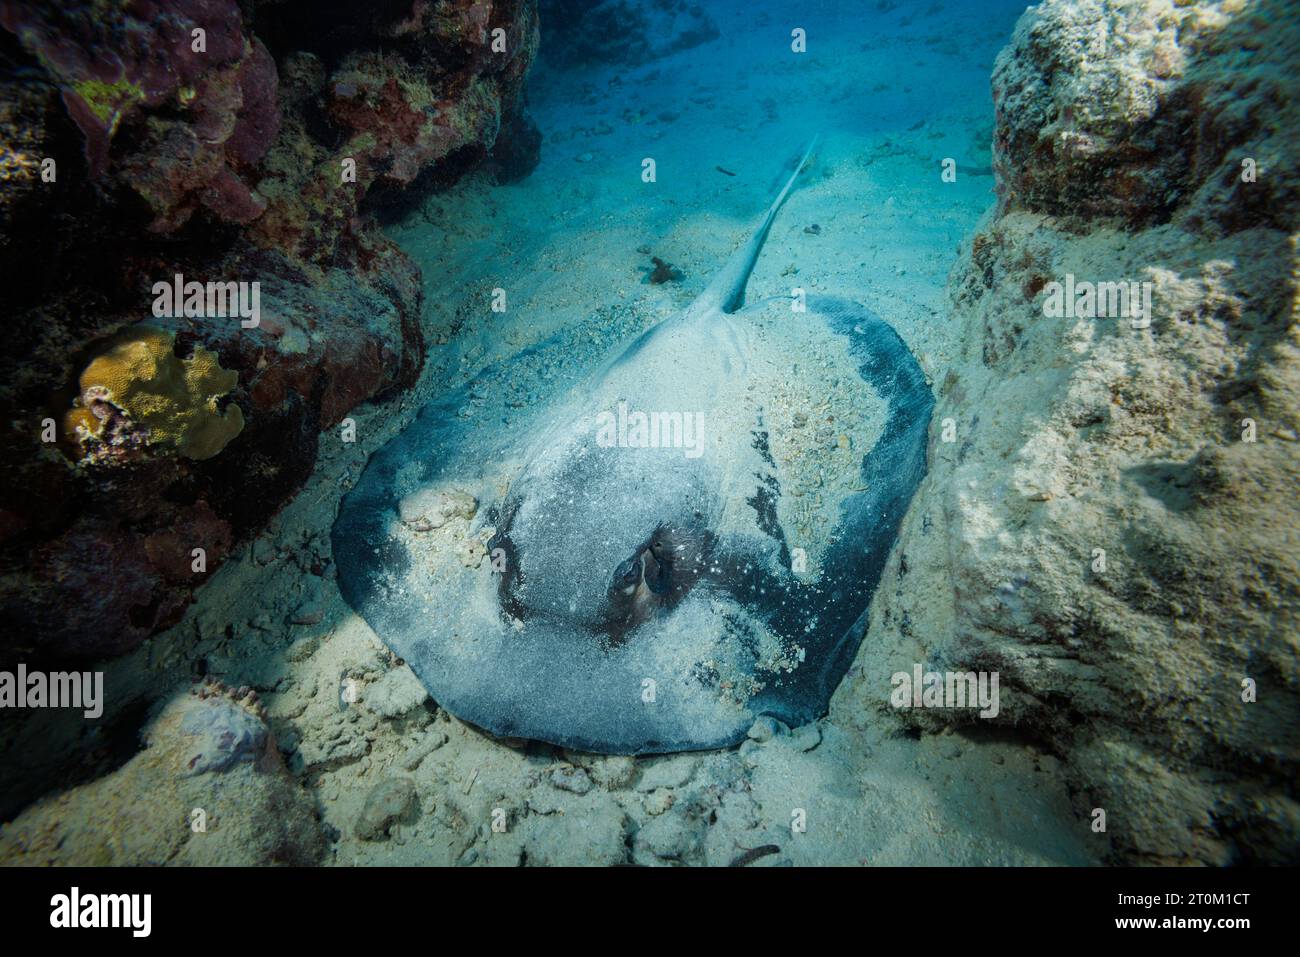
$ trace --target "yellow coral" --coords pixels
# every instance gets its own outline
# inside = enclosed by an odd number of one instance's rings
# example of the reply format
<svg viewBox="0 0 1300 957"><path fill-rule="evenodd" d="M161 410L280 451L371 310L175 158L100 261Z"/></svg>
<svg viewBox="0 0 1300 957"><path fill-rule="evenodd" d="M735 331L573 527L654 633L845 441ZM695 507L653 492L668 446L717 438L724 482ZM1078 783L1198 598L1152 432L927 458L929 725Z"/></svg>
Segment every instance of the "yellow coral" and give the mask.
<svg viewBox="0 0 1300 957"><path fill-rule="evenodd" d="M232 403L224 412L218 410L217 399L237 386L238 372L221 368L216 354L197 345L190 358L183 360L174 355L174 334L154 328L140 325L129 329L110 340L105 349L87 365L79 380L83 402L91 396L105 398L148 431L148 444L169 447L185 457L201 461L217 454L242 430L244 423L241 409ZM77 425L97 430L98 422L83 405L70 410L65 419L65 427L74 433Z"/></svg>
<svg viewBox="0 0 1300 957"><path fill-rule="evenodd" d="M66 413L64 421L66 432L70 435L76 435L78 429L83 429L90 434L97 434L100 428L100 423L90 411L83 406L78 406Z"/></svg>

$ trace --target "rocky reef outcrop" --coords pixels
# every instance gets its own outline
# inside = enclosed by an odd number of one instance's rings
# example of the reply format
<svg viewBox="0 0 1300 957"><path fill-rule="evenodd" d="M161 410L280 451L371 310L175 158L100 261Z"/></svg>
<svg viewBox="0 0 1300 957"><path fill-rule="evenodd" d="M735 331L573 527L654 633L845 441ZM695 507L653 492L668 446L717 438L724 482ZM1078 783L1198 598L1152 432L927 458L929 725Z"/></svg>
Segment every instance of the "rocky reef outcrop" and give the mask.
<svg viewBox="0 0 1300 957"><path fill-rule="evenodd" d="M910 708L900 713L916 725L1030 737L1060 754L1082 827L1112 860L1149 863L1293 863L1300 858L1300 737L1294 719L1300 708L1300 294L1296 236L1300 228L1300 110L1290 72L1300 56L1300 13L1289 3L1049 0L1025 13L994 71L999 205L965 246L950 278L950 321L961 325L962 353L932 372L938 400L932 424L931 471L912 508L873 607L870 637L832 711L847 722L887 707L894 672L998 672L1001 682L1001 712L983 723L972 710Z"/></svg>
<svg viewBox="0 0 1300 957"><path fill-rule="evenodd" d="M527 116L522 85L539 43L534 1L392 0L366 5L301 0L47 3L6 0L0 9L0 271L11 316L0 357L7 425L0 433L0 611L9 627L0 660L56 660L121 654L177 619L197 586L291 497L313 466L323 430L333 430L356 404L413 385L423 364L422 277L411 261L376 228L376 212L408 192L447 183L473 167L489 163L500 180L526 175L536 161L540 138Z"/></svg>

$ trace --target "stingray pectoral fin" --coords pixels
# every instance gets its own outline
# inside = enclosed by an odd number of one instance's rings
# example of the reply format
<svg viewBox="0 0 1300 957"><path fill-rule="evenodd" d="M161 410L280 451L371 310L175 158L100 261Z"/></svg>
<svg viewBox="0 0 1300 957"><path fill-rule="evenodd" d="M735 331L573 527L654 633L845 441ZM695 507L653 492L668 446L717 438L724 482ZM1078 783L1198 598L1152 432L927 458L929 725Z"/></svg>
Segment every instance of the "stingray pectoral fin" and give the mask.
<svg viewBox="0 0 1300 957"><path fill-rule="evenodd" d="M751 706L797 722L816 718L852 663L863 634L869 604L897 538L900 525L927 470L928 433L934 399L920 365L895 329L868 308L850 300L816 295L807 299L802 321L825 323L833 332L846 338L850 355L862 380L887 402L886 422L877 441L859 460L856 487L863 489L843 501L831 544L822 558L820 580L813 586L797 585L772 618L774 629L782 634L810 636L805 664L753 702Z"/></svg>
<svg viewBox="0 0 1300 957"><path fill-rule="evenodd" d="M371 455L358 483L344 497L330 535L339 588L346 602L369 623L389 646L416 627L424 612L413 600L402 601L399 594L421 556L411 554L420 540L404 540L395 533L402 499L423 488L443 486L467 492L489 512L497 500L495 489L508 476L498 468L501 461L518 447L519 435L535 434L533 422L544 414L543 410L511 408L510 368L504 363L487 367L470 382L425 404L409 426ZM525 361L553 346L547 342L524 351L513 361ZM502 424L510 416L511 426Z"/></svg>
<svg viewBox="0 0 1300 957"><path fill-rule="evenodd" d="M922 419L928 425L928 414L933 402L925 374L910 350L894 328L868 307L855 301L838 297L814 295L806 298L807 315L825 322L832 331L847 338L854 358L858 360L860 374L890 402L891 415L906 416L909 420Z"/></svg>

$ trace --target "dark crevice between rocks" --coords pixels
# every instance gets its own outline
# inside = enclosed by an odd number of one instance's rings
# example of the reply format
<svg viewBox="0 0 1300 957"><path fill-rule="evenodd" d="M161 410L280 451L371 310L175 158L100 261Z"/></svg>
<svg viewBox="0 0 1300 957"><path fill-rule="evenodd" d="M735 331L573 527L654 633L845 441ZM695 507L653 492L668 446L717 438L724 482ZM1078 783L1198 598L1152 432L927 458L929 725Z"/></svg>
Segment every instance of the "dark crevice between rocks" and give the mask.
<svg viewBox="0 0 1300 957"><path fill-rule="evenodd" d="M363 5L352 0L286 0L280 3L258 3L250 25L278 62L289 54L301 51L310 52L321 59L331 73L346 56L366 49L412 52L418 49L413 40L406 40L395 34L401 22L412 16L411 0L369 0Z"/></svg>
<svg viewBox="0 0 1300 957"><path fill-rule="evenodd" d="M417 212L431 196L447 191L466 175L480 167L489 153L479 145L468 145L452 151L438 163L423 170L410 184L403 187L376 184L367 194L361 205L361 212L373 214L382 227L392 225Z"/></svg>
<svg viewBox="0 0 1300 957"><path fill-rule="evenodd" d="M0 822L10 820L21 808L45 794L62 792L116 771L140 752L142 733L153 713L154 699L143 697L104 715L103 721L92 724L80 743L75 760L59 762L57 769L38 768L36 773L7 773L0 776ZM65 718L57 711L48 709L8 714L0 723L0 738L13 748L20 737L27 740L60 740L64 736L60 727ZM9 768L20 766L20 762L0 752L0 765Z"/></svg>

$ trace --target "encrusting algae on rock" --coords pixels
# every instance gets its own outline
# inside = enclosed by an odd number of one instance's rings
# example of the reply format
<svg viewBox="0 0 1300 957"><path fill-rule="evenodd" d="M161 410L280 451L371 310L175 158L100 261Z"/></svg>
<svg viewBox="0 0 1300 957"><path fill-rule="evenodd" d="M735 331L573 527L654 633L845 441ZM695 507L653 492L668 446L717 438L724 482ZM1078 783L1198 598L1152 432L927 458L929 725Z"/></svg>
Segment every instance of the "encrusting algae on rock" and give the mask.
<svg viewBox="0 0 1300 957"><path fill-rule="evenodd" d="M65 418L65 428L90 452L97 443L125 450L145 445L167 448L189 459L202 460L215 456L243 430L243 411L232 403L223 411L218 408L218 399L236 387L239 373L221 368L216 353L196 345L190 357L184 360L174 354L174 334L144 325L120 332L86 367L79 379L80 398Z"/></svg>

